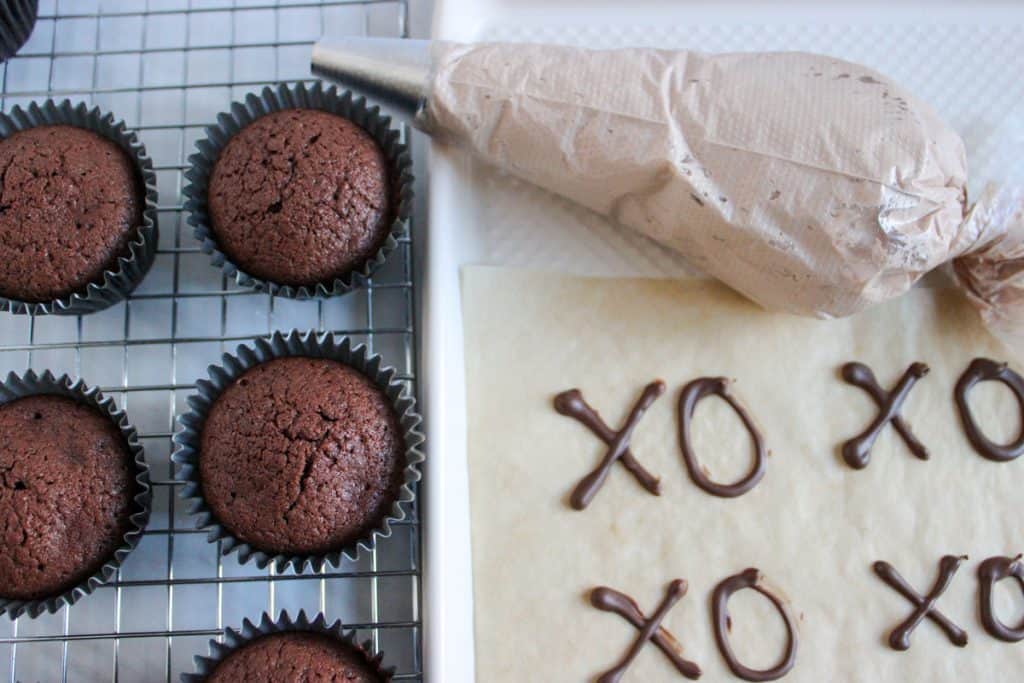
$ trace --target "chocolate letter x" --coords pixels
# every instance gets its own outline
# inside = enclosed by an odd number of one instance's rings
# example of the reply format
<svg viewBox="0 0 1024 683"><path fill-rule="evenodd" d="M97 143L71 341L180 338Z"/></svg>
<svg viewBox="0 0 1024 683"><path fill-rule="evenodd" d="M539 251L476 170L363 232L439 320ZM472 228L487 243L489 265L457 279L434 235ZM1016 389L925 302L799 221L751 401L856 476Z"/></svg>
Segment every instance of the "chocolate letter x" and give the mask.
<svg viewBox="0 0 1024 683"><path fill-rule="evenodd" d="M889 640L890 646L897 650L907 650L910 646L910 635L926 616L941 628L955 645L962 647L968 643L968 634L935 608L935 603L947 588L962 562L967 557L946 555L940 561L939 576L930 593L925 598L917 593L898 573L889 563L882 561L875 562L873 568L876 574L886 583L915 605L915 611L891 632Z"/></svg>
<svg viewBox="0 0 1024 683"><path fill-rule="evenodd" d="M861 363L852 362L843 365L841 373L844 380L865 390L879 407L880 411L875 419L862 433L846 442L842 448L842 455L847 464L856 469L861 469L867 466L870 459L870 450L884 426L891 421L913 454L920 459L928 459L929 455L927 450L913 434L899 414L901 406L915 383L929 372L928 366L922 363L911 364L894 389L889 394L879 385L871 369Z"/></svg>
<svg viewBox="0 0 1024 683"><path fill-rule="evenodd" d="M647 385L637 401L623 427L617 432L612 431L603 421L594 409L586 403L579 390L574 389L558 394L554 400L554 408L561 414L577 419L609 446L607 453L597 467L581 480L570 497L571 506L579 511L585 509L602 485L615 462L619 460L650 493L660 495L660 481L647 471L629 451L629 442L634 428L650 405L665 392L665 384L659 380Z"/></svg>
<svg viewBox="0 0 1024 683"><path fill-rule="evenodd" d="M685 595L688 587L686 580L676 579L670 583L665 598L649 620L644 616L636 602L629 596L608 587L598 587L591 592L590 599L591 604L598 609L615 613L625 619L640 631L635 641L618 665L604 673L597 679L597 683L617 683L647 642L651 641L667 656L678 671L684 676L690 679L698 679L702 673L698 665L681 657L682 647L672 634L659 625L674 604Z"/></svg>

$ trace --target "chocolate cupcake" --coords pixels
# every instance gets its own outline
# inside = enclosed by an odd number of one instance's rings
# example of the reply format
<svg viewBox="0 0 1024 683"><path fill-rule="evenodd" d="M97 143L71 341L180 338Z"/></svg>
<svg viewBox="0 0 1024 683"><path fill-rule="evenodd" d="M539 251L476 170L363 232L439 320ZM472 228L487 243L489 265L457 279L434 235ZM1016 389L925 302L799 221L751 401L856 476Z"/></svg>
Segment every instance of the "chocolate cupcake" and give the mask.
<svg viewBox="0 0 1024 683"><path fill-rule="evenodd" d="M214 164L208 190L210 216L216 241L236 264L256 277L295 287L332 281L359 267L377 251L388 235L393 210L387 162L381 149L368 133L341 116L313 109L292 109L271 113L251 123L230 139Z"/></svg>
<svg viewBox="0 0 1024 683"><path fill-rule="evenodd" d="M301 610L295 621L284 611L275 623L265 612L257 626L247 619L240 630L226 629L223 643L210 640L210 657L196 657L196 673L181 676L183 683L243 681L275 683L298 683L302 681L343 681L351 683L387 683L392 680L392 669L381 668L382 655L370 656L370 643L357 644L354 631L345 631L340 621L329 624L321 613L311 622Z"/></svg>
<svg viewBox="0 0 1024 683"><path fill-rule="evenodd" d="M318 83L308 90L302 83L292 88L264 89L260 98L253 95L218 117L219 127L207 129L208 139L197 142L200 153L190 156L186 207L204 250L214 255L214 262L242 284L285 296L302 298L340 294L362 284L404 235L411 201L411 164L398 132L390 128L390 119L347 92L341 95L332 87L324 91Z"/></svg>
<svg viewBox="0 0 1024 683"><path fill-rule="evenodd" d="M286 632L260 637L228 655L207 677L208 683L228 683L240 681L255 683L300 683L311 680L342 681L349 683L379 683L385 680L363 649L327 635L307 632Z"/></svg>
<svg viewBox="0 0 1024 683"><path fill-rule="evenodd" d="M54 612L64 602L70 602L111 576L137 541L148 514L149 489L148 477L137 436L112 401L64 376L58 380L48 373L39 378L30 372L23 378L10 374L0 393L0 478L0 527L6 531L0 536L0 612L8 611L13 618L26 611L34 617L45 609Z"/></svg>
<svg viewBox="0 0 1024 683"><path fill-rule="evenodd" d="M46 395L22 398L0 406L0 439L5 444L0 454L0 513L6 533L0 540L0 597L10 599L34 599L60 592L97 570L113 553L130 526L129 513L134 491L134 474L127 448L114 424L96 410L65 397Z"/></svg>
<svg viewBox="0 0 1024 683"><path fill-rule="evenodd" d="M3 0L0 4L0 61L6 61L20 49L28 39L35 27L38 10L38 0Z"/></svg>
<svg viewBox="0 0 1024 683"><path fill-rule="evenodd" d="M187 483L181 495L194 500L192 511L199 514L197 526L211 529L210 541L221 540L224 554L237 550L243 563L253 556L261 568L273 561L277 568L338 565L343 555L355 559L360 547L369 548L377 537L390 535L390 522L405 518L404 506L413 500L412 486L420 477L416 466L422 459L413 399L403 394L403 385L394 381L394 369L382 369L380 356L370 356L365 346L352 348L349 340L294 332L240 347L236 356L224 356L223 368L211 368L209 381L197 382L198 394L189 398L191 411L181 417L174 460L182 466L176 476Z"/></svg>
<svg viewBox="0 0 1024 683"><path fill-rule="evenodd" d="M325 553L365 536L387 513L402 484L404 450L399 423L389 400L365 375L337 361L321 358L290 357L272 360L251 368L226 387L213 403L200 435L199 470L202 493L214 516L237 538L267 553L306 555Z"/></svg>
<svg viewBox="0 0 1024 683"><path fill-rule="evenodd" d="M21 313L84 313L99 310L121 300L141 281L152 262L156 246L156 189L152 164L136 137L110 115L65 101L58 106L51 101L0 115L0 305L0 309Z"/></svg>
<svg viewBox="0 0 1024 683"><path fill-rule="evenodd" d="M51 301L84 288L89 282L97 280L123 253L141 219L144 195L130 159L113 142L87 130L65 125L28 128L0 141L0 166L3 170L0 192L3 202L0 217L0 295L29 302Z"/></svg>

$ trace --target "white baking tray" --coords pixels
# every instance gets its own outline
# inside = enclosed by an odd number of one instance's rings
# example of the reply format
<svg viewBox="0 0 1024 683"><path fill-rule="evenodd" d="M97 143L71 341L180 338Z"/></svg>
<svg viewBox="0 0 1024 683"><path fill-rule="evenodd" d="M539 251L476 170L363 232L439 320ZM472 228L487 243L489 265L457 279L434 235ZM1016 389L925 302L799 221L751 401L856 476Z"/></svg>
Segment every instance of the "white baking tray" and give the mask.
<svg viewBox="0 0 1024 683"><path fill-rule="evenodd" d="M986 180L1024 177L1024 2L953 0L811 0L768 3L733 0L631 0L627 3L596 0L435 0L434 38L461 41L499 40L565 43L607 48L641 45L698 49L708 51L809 50L858 61L894 77L930 103L959 131L968 146L973 194ZM427 496L426 677L432 683L460 683L474 680L471 555L466 457L466 415L459 271L464 264L477 263L523 266L594 275L623 276L673 276L688 272L684 264L651 243L625 237L599 218L533 188L478 167L455 150L434 145L430 157L429 219L422 308L424 373L430 453Z"/></svg>
<svg viewBox="0 0 1024 683"><path fill-rule="evenodd" d="M154 486L153 510L145 536L115 578L73 606L35 619L0 617L0 681L12 683L178 681L180 673L193 671L193 655L206 653L209 639L262 613L303 609L351 624L397 667L396 681L421 681L420 511L359 560L319 574L269 571L220 555L179 500L169 458L176 418L208 365L254 337L294 328L341 331L367 343L417 389L411 246L406 239L374 277L373 287L330 300L298 301L268 296L233 284L201 253L183 212L181 191L189 157L208 125L233 102L274 82L309 79L310 46L324 33L400 37L408 33L406 0L42 0L36 30L17 56L0 65L0 105L6 111L51 97L100 106L138 132L157 173L160 238L154 266L128 301L87 316L29 316L0 313L0 376L30 368L75 374L112 396L141 434ZM415 155L417 180L427 175Z"/></svg>

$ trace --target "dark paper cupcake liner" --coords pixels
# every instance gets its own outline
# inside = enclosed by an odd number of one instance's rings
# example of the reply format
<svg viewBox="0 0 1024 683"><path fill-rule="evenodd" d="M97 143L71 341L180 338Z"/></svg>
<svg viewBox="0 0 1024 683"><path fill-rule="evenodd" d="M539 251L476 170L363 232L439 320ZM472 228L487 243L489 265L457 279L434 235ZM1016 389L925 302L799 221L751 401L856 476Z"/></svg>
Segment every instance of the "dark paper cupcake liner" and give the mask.
<svg viewBox="0 0 1024 683"><path fill-rule="evenodd" d="M117 144L131 159L144 187L145 199L141 223L127 246L127 253L118 257L115 265L103 271L102 275L83 289L49 302L27 302L0 296L0 311L9 311L19 314L47 314L70 315L86 314L104 309L124 299L142 280L153 263L158 240L156 177L152 162L135 132L128 129L123 120L115 121L113 114L102 112L98 107L88 108L84 102L74 105L66 99L58 104L51 99L40 104L30 103L26 109L16 106L8 113L0 113L0 138L6 138L18 131L45 125L69 125L89 130Z"/></svg>
<svg viewBox="0 0 1024 683"><path fill-rule="evenodd" d="M337 568L344 557L354 561L362 550L370 551L379 539L391 536L391 523L405 519L408 508L415 497L413 486L422 477L417 466L425 459L420 447L425 438L418 428L422 420L415 410L415 399L407 394L402 383L394 379L397 370L384 366L380 355L371 355L365 345L354 346L348 337L337 337L330 333L319 338L315 333L293 330L285 335L277 331L268 339L256 339L252 345L240 345L234 355L224 354L221 365L208 367L209 379L197 381L197 392L188 398L190 410L178 418L179 425L174 437L175 449L172 460L180 466L174 478L185 483L179 495L190 502L189 512L196 516L196 528L208 531L208 542L221 542L223 556L237 551L239 561L244 564L252 559L261 570L271 563L279 573L290 567L299 573L307 566L318 572L326 566ZM366 375L390 400L402 429L405 448L405 464L402 487L388 514L368 536L328 553L311 555L270 554L238 539L217 521L203 497L198 461L200 457L200 439L204 423L215 400L232 382L250 368L276 358L296 356L333 359L347 365Z"/></svg>
<svg viewBox="0 0 1024 683"><path fill-rule="evenodd" d="M333 297L366 286L368 279L396 248L399 240L407 233L407 220L411 212L413 193L412 162L406 145L400 142L400 133L390 127L391 118L381 114L378 106L369 106L364 97L354 97L350 91L339 92L333 85L325 89L319 81L307 88L303 83L264 88L259 95L249 93L244 102L233 102L229 112L218 114L217 125L206 127L207 138L197 141L198 152L189 157L190 168L185 175L188 182L183 191L188 218L203 252L210 254L212 263L240 285L283 297L300 299ZM384 243L362 266L330 281L308 286L283 285L247 273L220 249L208 210L208 186L213 167L221 151L233 136L258 118L277 111L296 108L315 109L329 112L348 119L370 134L384 153L389 163L395 215Z"/></svg>
<svg viewBox="0 0 1024 683"><path fill-rule="evenodd" d="M38 0L6 0L0 3L0 61L6 61L16 53L27 41L35 26L38 10Z"/></svg>
<svg viewBox="0 0 1024 683"><path fill-rule="evenodd" d="M48 369L41 376L29 369L23 376L11 372L0 387L0 405L20 398L38 395L55 395L67 397L94 408L107 417L117 426L133 459L136 471L135 480L139 489L133 499L129 530L125 533L122 544L99 569L83 581L59 594L44 598L29 600L0 598L0 615L5 613L13 620L24 614L34 618L45 612L54 613L66 604L71 605L112 578L125 559L138 544L149 519L151 500L151 491L149 470L137 431L129 422L125 411L118 408L112 398L104 396L96 387L90 388L81 379L74 381L66 374L56 378Z"/></svg>
<svg viewBox="0 0 1024 683"><path fill-rule="evenodd" d="M365 654L371 667L375 668L384 681L390 681L395 667L382 668L383 654L371 655L373 645L369 640L361 644L357 641L355 630L345 630L343 623L339 620L329 623L321 612L311 621L301 609L294 620L287 612L283 610L275 622L265 611L261 616L259 623L255 624L246 618L240 629L225 628L222 643L212 638L209 643L209 656L197 655L194 659L195 673L181 675L181 683L202 683L230 653L256 639L265 636L285 632L308 632L322 634L335 638Z"/></svg>

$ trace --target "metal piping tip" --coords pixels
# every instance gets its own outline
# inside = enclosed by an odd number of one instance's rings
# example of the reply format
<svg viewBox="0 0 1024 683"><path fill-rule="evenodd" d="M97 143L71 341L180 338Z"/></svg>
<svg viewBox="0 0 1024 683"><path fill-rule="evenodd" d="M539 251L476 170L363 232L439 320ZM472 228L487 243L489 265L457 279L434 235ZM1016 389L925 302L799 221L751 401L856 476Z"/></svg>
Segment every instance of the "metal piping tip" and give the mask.
<svg viewBox="0 0 1024 683"><path fill-rule="evenodd" d="M431 41L387 38L346 37L322 39L312 49L311 68L315 75L357 90L385 103L414 114L426 99L430 67Z"/></svg>

